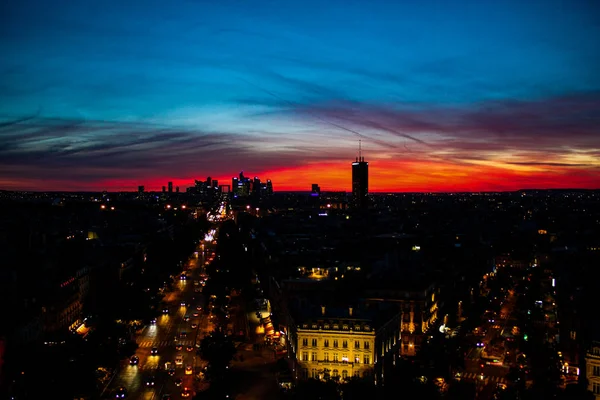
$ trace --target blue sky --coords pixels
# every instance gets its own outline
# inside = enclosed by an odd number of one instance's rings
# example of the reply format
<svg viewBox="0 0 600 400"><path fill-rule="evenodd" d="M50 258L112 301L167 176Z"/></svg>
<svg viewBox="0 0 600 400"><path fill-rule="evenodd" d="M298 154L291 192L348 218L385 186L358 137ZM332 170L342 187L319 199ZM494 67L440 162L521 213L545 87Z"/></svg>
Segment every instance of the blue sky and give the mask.
<svg viewBox="0 0 600 400"><path fill-rule="evenodd" d="M352 160L359 137L373 160L411 160L430 164L444 155L443 163L472 163L465 155L476 141L486 164L515 173L507 158L519 163L539 163L551 154L563 165L579 169L558 170L556 164L534 173L590 175L587 185L600 181L598 172L600 93L600 3L593 1L326 1L174 1L23 1L0 5L0 119L9 122L31 116L26 122L9 123L0 133L0 187L29 188L41 185L36 179L52 177L52 184L67 188L168 178L184 182L205 175L229 176L241 168L276 175L276 170L307 167L312 162ZM506 113L521 111L513 125L497 127L512 116ZM401 190L402 182L386 181L390 189ZM512 141L509 146L497 139L501 135ZM557 121L556 110L565 114Z"/></svg>

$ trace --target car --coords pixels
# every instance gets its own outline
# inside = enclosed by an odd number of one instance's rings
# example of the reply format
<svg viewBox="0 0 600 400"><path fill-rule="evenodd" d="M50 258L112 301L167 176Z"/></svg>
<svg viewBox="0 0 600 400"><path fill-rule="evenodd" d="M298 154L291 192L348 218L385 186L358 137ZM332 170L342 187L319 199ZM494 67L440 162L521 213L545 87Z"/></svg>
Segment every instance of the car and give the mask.
<svg viewBox="0 0 600 400"><path fill-rule="evenodd" d="M180 302L180 306L183 307L187 306L186 305L186 303L187 302L184 301Z"/></svg>
<svg viewBox="0 0 600 400"><path fill-rule="evenodd" d="M155 378L153 377L148 377L146 380L146 386L151 386L152 388L155 384Z"/></svg>
<svg viewBox="0 0 600 400"><path fill-rule="evenodd" d="M137 365L139 362L139 357L134 355L130 359L130 365Z"/></svg>
<svg viewBox="0 0 600 400"><path fill-rule="evenodd" d="M185 387L182 391L181 393L181 397L190 397L191 395L191 390L189 388Z"/></svg>
<svg viewBox="0 0 600 400"><path fill-rule="evenodd" d="M115 398L121 399L119 398L125 398L127 395L127 390L123 387L119 387L115 394Z"/></svg>
<svg viewBox="0 0 600 400"><path fill-rule="evenodd" d="M174 382L176 386L181 386L182 384L182 380L181 378L177 378Z"/></svg>
<svg viewBox="0 0 600 400"><path fill-rule="evenodd" d="M188 375L192 375L193 371L193 369L191 365L187 365L185 369L185 374Z"/></svg>
<svg viewBox="0 0 600 400"><path fill-rule="evenodd" d="M167 314L169 313L169 309L167 308L163 308L162 312L164 313L162 314Z"/></svg>
<svg viewBox="0 0 600 400"><path fill-rule="evenodd" d="M183 346L180 344L178 344L175 346L176 350L182 350Z"/></svg>
<svg viewBox="0 0 600 400"><path fill-rule="evenodd" d="M187 322L190 320L190 316L189 315L185 315L184 317L184 321Z"/></svg>
<svg viewBox="0 0 600 400"><path fill-rule="evenodd" d="M175 369L171 368L168 371L168 375L170 376L174 376L176 372Z"/></svg>
<svg viewBox="0 0 600 400"><path fill-rule="evenodd" d="M188 345L186 348L187 351L189 352L193 351L194 348L192 347L194 346Z"/></svg>
<svg viewBox="0 0 600 400"><path fill-rule="evenodd" d="M191 328L194 329L195 329L199 326L197 324L193 323L192 325L191 323Z"/></svg>
<svg viewBox="0 0 600 400"><path fill-rule="evenodd" d="M194 316L192 317L199 317L199 313L196 312L196 313L191 314Z"/></svg>
<svg viewBox="0 0 600 400"><path fill-rule="evenodd" d="M186 338L187 336L187 332L183 331L181 332L180 333L180 338Z"/></svg>
<svg viewBox="0 0 600 400"><path fill-rule="evenodd" d="M183 356L179 354L179 355L176 356L175 360L175 364L178 365L182 365L183 363Z"/></svg>
<svg viewBox="0 0 600 400"><path fill-rule="evenodd" d="M153 347L151 350L151 355L157 355L158 353L158 349L157 347Z"/></svg>
<svg viewBox="0 0 600 400"><path fill-rule="evenodd" d="M202 307L201 306L197 306L196 309L197 311L201 311L202 309Z"/></svg>
<svg viewBox="0 0 600 400"><path fill-rule="evenodd" d="M156 318L153 318L150 322L151 325L156 325L157 321Z"/></svg>
<svg viewBox="0 0 600 400"><path fill-rule="evenodd" d="M182 280L182 281L187 279L187 276L185 274L181 274L180 276L180 280Z"/></svg>

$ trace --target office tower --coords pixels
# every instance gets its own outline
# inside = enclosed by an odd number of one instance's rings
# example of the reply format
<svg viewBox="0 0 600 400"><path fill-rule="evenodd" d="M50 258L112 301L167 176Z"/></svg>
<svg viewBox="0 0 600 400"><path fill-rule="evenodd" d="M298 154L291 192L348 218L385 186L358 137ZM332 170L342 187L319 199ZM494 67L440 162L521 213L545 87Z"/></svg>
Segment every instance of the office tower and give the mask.
<svg viewBox="0 0 600 400"><path fill-rule="evenodd" d="M359 155L356 159L356 161L352 163L352 199L354 208L365 209L368 207L368 162L365 162L364 157L362 158L361 143L359 140Z"/></svg>
<svg viewBox="0 0 600 400"><path fill-rule="evenodd" d="M273 188L272 181L269 179L268 178L266 185L266 191L267 195L272 195L273 193Z"/></svg>
<svg viewBox="0 0 600 400"><path fill-rule="evenodd" d="M252 194L257 195L255 196L260 196L262 187L261 186L261 182L259 178L255 176L253 180L252 189Z"/></svg>
<svg viewBox="0 0 600 400"><path fill-rule="evenodd" d="M218 180L212 180L212 187L216 192L219 188L219 185Z"/></svg>
<svg viewBox="0 0 600 400"><path fill-rule="evenodd" d="M179 191L179 186L177 186L176 189L176 193L179 193L180 189Z"/></svg>
<svg viewBox="0 0 600 400"><path fill-rule="evenodd" d="M207 177L205 184L207 190L208 190L212 189L212 179L209 175L209 177Z"/></svg>
<svg viewBox="0 0 600 400"><path fill-rule="evenodd" d="M232 177L231 190L234 196L238 196L239 194L239 179L236 177Z"/></svg>
<svg viewBox="0 0 600 400"><path fill-rule="evenodd" d="M145 189L146 188L142 185L138 186L138 193L140 194L144 193Z"/></svg>
<svg viewBox="0 0 600 400"><path fill-rule="evenodd" d="M171 193L173 192L173 184L172 182L168 182L168 192Z"/></svg>
<svg viewBox="0 0 600 400"><path fill-rule="evenodd" d="M165 193L166 191L166 187L164 186L162 186L162 193Z"/></svg>
<svg viewBox="0 0 600 400"><path fill-rule="evenodd" d="M320 195L320 188L318 184L312 184L311 195L312 196L316 197Z"/></svg>

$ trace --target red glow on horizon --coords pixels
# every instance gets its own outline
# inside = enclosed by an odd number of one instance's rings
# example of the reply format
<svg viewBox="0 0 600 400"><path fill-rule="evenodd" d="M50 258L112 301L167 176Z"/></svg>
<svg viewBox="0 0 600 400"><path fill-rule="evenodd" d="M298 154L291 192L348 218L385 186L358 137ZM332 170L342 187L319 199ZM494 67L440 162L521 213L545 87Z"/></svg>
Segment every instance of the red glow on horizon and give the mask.
<svg viewBox="0 0 600 400"><path fill-rule="evenodd" d="M369 163L369 192L455 192L512 191L531 188L546 189L572 188L591 189L600 188L600 172L588 169L556 166L548 167L533 166L529 167L521 166L513 169L496 166L413 160L394 161L388 160L378 160ZM270 179L273 183L274 191L310 191L312 183L319 184L322 191L351 191L351 163L346 161L325 163L316 163L290 168L284 168L253 172L247 176L258 176L263 183ZM178 186L181 193L185 193L187 188L194 185L194 179L204 181L209 174L198 175L178 178L155 177L150 179L136 178L90 182L86 187L83 182L47 181L40 182L32 179L17 181L2 181L5 190L64 191L137 191L138 186L144 186L146 192L161 192L164 185L168 190L168 181L173 182L173 192ZM221 185L231 185L231 176L238 176L239 172L231 175L215 177Z"/></svg>

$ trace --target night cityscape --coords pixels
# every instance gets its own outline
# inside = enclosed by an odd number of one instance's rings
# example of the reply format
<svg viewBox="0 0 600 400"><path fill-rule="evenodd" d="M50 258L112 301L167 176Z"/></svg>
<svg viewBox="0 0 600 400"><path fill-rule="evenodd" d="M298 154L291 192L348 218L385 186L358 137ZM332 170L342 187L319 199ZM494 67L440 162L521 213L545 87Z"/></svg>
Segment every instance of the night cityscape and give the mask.
<svg viewBox="0 0 600 400"><path fill-rule="evenodd" d="M1 6L0 21L0 145L0 395L0 399L102 400L106 399L367 400L415 399L448 400L600 400L600 318L595 297L600 291L600 57L600 3L588 1L504 2L369 1L209 2L53 2L26 0Z"/></svg>

